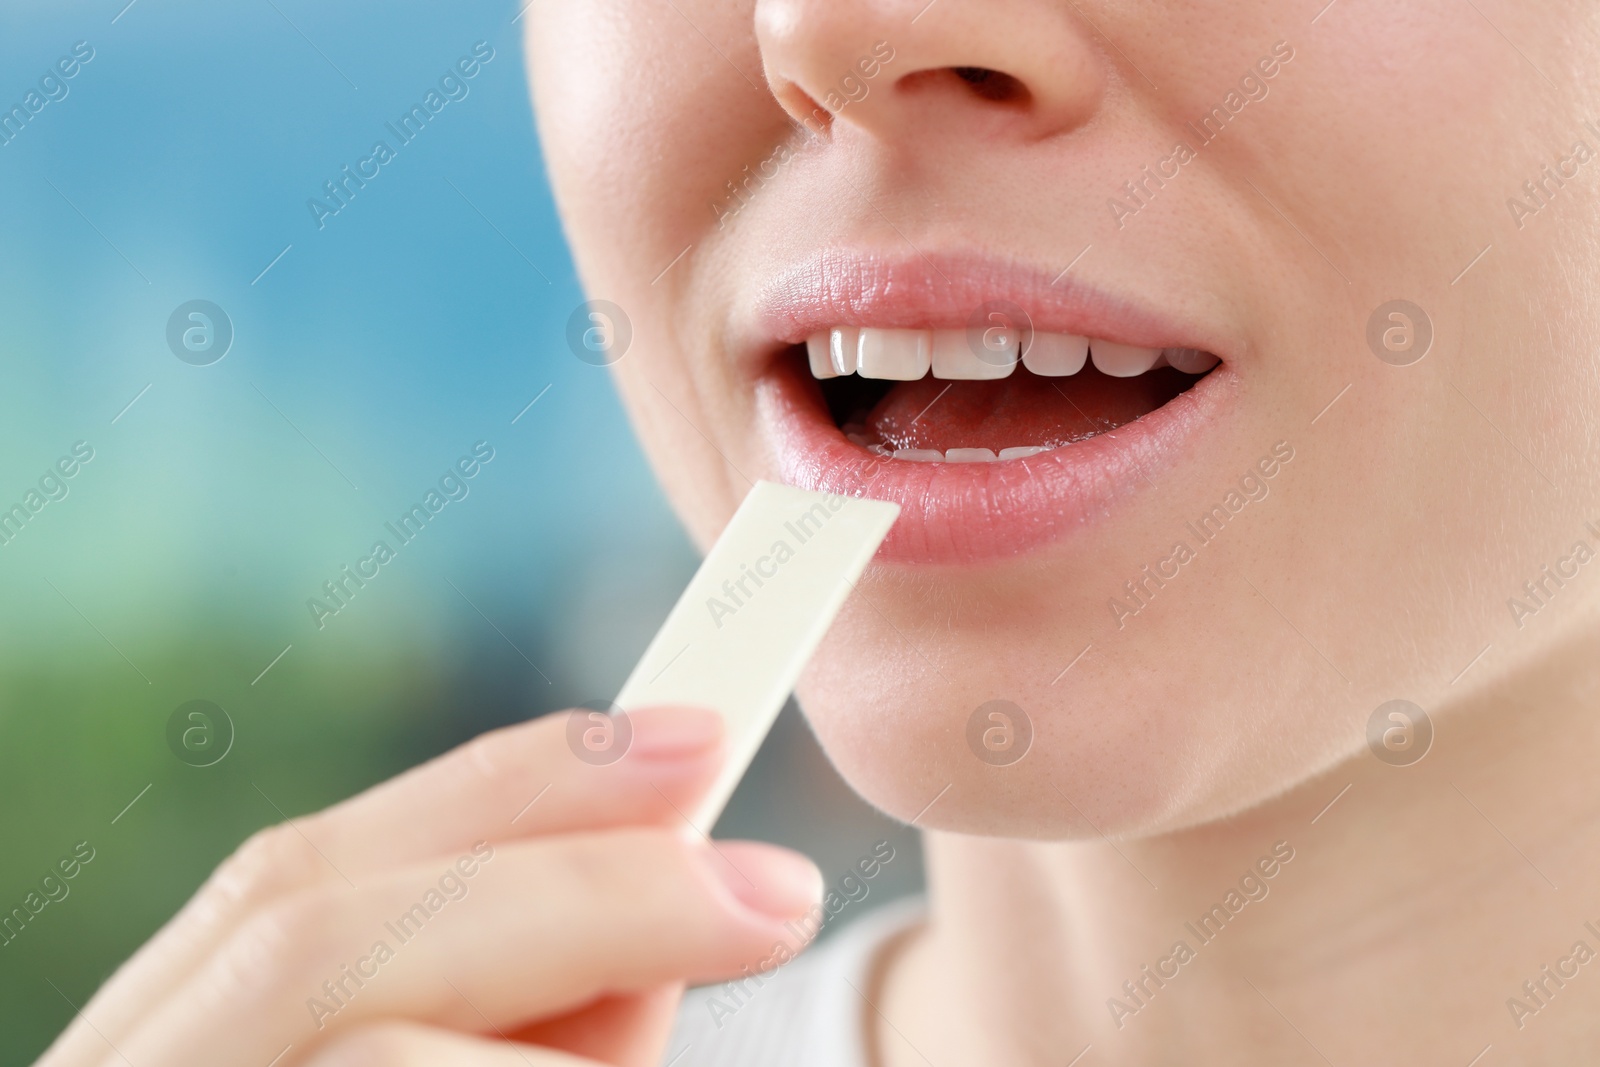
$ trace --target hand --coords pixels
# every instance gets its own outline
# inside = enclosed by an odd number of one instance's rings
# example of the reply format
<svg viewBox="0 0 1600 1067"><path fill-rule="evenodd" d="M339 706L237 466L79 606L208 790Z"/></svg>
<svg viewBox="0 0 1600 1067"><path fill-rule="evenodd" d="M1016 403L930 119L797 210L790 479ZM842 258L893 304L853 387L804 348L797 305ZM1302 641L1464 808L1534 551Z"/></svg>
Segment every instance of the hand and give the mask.
<svg viewBox="0 0 1600 1067"><path fill-rule="evenodd" d="M703 841L680 814L709 786L723 758L721 717L695 708L654 708L630 715L634 733L628 753L607 767L583 763L567 748L565 714L497 731L325 811L259 832L226 860L179 913L108 981L40 1061L40 1067L334 1067L349 1064L538 1067L600 1062L637 1067L659 1062L683 983L725 979L771 955L776 942L800 949L784 922L806 913L821 895L821 878L808 859L770 845Z"/></svg>

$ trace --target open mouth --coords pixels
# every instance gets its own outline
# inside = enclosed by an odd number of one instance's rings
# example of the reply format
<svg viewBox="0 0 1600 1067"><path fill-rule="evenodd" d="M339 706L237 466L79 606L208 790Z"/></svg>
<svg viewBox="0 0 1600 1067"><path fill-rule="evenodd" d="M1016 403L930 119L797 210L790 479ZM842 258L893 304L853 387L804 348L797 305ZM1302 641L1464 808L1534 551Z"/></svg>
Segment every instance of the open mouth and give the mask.
<svg viewBox="0 0 1600 1067"><path fill-rule="evenodd" d="M876 455L907 462L976 463L1026 459L1114 430L1158 409L1190 388L1221 362L1215 355L1188 348L1155 349L1063 334L999 328L983 332L836 327L809 337L804 348L811 376L818 381L830 416L848 441Z"/></svg>
<svg viewBox="0 0 1600 1067"><path fill-rule="evenodd" d="M1161 479L1206 462L1201 449L1206 436L1224 423L1242 380L1228 357L1240 341L1214 322L1165 316L1144 300L1005 261L956 253L896 258L829 249L782 271L753 304L757 315L749 346L758 421L777 479L806 489L894 501L902 511L877 560L905 564L971 564L1022 556L1120 518L1127 500L1166 488Z"/></svg>

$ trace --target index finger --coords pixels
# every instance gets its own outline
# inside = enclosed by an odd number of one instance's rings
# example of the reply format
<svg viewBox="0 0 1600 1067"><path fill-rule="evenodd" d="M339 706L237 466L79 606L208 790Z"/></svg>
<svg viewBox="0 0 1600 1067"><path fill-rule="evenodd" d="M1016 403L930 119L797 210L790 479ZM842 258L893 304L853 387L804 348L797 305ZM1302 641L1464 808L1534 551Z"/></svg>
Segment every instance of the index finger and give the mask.
<svg viewBox="0 0 1600 1067"><path fill-rule="evenodd" d="M636 825L677 826L684 809L709 783L723 756L724 727L721 715L704 708L656 706L611 719L616 724L608 748L586 748L580 735L596 730L577 710L493 731L299 823L300 830L335 862L361 871L457 851L475 842Z"/></svg>

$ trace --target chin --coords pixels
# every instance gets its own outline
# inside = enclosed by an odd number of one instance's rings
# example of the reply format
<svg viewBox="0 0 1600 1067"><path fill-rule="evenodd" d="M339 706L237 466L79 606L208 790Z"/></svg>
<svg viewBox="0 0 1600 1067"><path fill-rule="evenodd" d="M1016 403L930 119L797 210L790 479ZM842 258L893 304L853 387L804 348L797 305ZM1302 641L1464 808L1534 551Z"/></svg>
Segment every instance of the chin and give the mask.
<svg viewBox="0 0 1600 1067"><path fill-rule="evenodd" d="M1085 599L1068 591L1092 585L1102 568L1063 560L1032 560L974 573L879 572L860 588L807 670L799 690L800 703L830 759L862 798L893 817L925 829L1023 839L1127 838L1167 833L1227 817L1284 792L1358 750L1363 714L1328 712L1337 684L1309 671L1260 671L1251 664L1292 661L1303 654L1283 641L1280 622L1242 611L1220 621L1205 598L1218 592L1198 576L1189 603L1138 620L1108 638L1104 621L1068 606Z"/></svg>

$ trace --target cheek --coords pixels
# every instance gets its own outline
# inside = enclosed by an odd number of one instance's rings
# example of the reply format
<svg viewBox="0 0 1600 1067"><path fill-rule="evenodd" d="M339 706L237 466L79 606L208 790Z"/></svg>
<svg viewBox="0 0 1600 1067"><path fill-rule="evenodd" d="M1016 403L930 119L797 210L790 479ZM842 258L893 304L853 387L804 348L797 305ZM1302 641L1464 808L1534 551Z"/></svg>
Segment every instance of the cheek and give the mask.
<svg viewBox="0 0 1600 1067"><path fill-rule="evenodd" d="M1537 108L1539 79L1497 34L1472 12L1464 19L1456 5L1429 0L1408 5L1395 17L1363 22L1327 39L1306 38L1275 81L1271 97L1261 105L1258 133L1280 161L1268 173L1291 189L1298 203L1278 205L1316 240L1320 229L1322 252L1340 266L1361 295L1395 284L1408 269L1445 270L1435 255L1454 255L1463 222L1493 223L1485 214L1507 194L1508 161L1503 150L1527 137L1531 129L1521 108ZM1460 268L1453 259L1442 285Z"/></svg>
<svg viewBox="0 0 1600 1067"><path fill-rule="evenodd" d="M693 26L670 5L634 0L598 0L594 3L537 5L528 21L527 42L536 114L554 188L584 280L601 276L614 291L619 284L644 286L687 245L696 244L718 218L711 207L725 195L725 185L769 153L786 127L780 111L762 86L762 66L744 5L723 5L719 10L684 4Z"/></svg>
<svg viewBox="0 0 1600 1067"><path fill-rule="evenodd" d="M633 323L633 347L612 369L621 394L658 478L703 548L747 488L706 445L734 415L716 409L728 396L725 361L698 357L717 340L704 322L691 321L696 307L713 306L701 262L717 252L718 211L728 194L725 185L770 156L788 128L782 112L768 94L751 87L763 83L748 4L678 4L693 25L669 5L647 0L588 0L578 4L537 4L530 8L526 35L535 113L551 183L585 291L621 305ZM684 287L696 278L694 300Z"/></svg>
<svg viewBox="0 0 1600 1067"><path fill-rule="evenodd" d="M678 108L684 75L665 68L659 53L644 42L658 35L677 45L670 9L648 10L634 3L599 0L583 5L534 5L527 18L526 41L535 114L554 192L570 229L574 253L583 272L591 262L606 263L649 241L659 220L651 209L648 174L671 186L674 179L664 166L662 119ZM631 29L626 24L630 17L639 20Z"/></svg>
<svg viewBox="0 0 1600 1067"><path fill-rule="evenodd" d="M1515 47L1473 11L1431 2L1404 5L1391 19L1352 21L1349 30L1301 48L1260 113L1271 120L1263 135L1287 164L1268 171L1285 188L1277 203L1347 278L1325 277L1348 295L1319 359L1336 370L1325 396L1351 383L1346 399L1310 432L1305 471L1324 492L1293 501L1298 529L1336 531L1314 556L1303 550L1293 587L1332 659L1392 691L1437 692L1486 645L1496 649L1450 696L1541 650L1562 628L1544 616L1545 634L1519 632L1506 605L1527 578L1583 533L1584 505L1572 498L1600 458L1587 415L1600 401L1594 354L1600 347L1596 233L1600 166L1590 165L1520 227L1507 204L1581 138L1600 148L1581 111L1549 106L1553 99L1593 100L1600 91L1599 15L1591 4L1537 3L1488 12ZM1374 309L1398 297L1424 308L1436 335L1429 355L1409 367L1388 367L1371 356L1360 330ZM1564 609L1600 600L1600 590L1574 589Z"/></svg>

